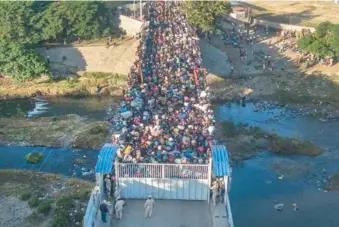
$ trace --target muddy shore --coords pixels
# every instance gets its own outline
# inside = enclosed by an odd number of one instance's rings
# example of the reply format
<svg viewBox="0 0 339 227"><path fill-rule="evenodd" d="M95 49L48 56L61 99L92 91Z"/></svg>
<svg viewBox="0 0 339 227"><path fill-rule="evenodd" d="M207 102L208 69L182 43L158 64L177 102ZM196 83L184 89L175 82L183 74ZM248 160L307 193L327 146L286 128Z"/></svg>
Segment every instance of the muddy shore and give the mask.
<svg viewBox="0 0 339 227"><path fill-rule="evenodd" d="M309 141L303 141L298 138L282 137L271 133L265 132L261 129L257 127L251 127L241 124L237 125L231 121L224 121L217 124L217 132L216 137L219 142L226 144L229 151L233 160L241 160L246 159L252 157L261 152L266 150L272 152L284 155L294 155L315 156L321 154L325 150L315 145Z"/></svg>
<svg viewBox="0 0 339 227"><path fill-rule="evenodd" d="M82 96L103 95L118 96L122 96L122 91L127 85L127 76L113 73L82 73L78 75L73 75L67 78L60 79L56 78L52 79L47 77L42 77L31 81L27 81L22 83L18 83L7 78L0 79L0 100L17 99L27 98L39 95L39 96L48 97L71 96L71 97Z"/></svg>
<svg viewBox="0 0 339 227"><path fill-rule="evenodd" d="M64 115L66 116L54 117L43 117L34 119L20 118L0 118L0 140L4 144L34 146L61 147L66 147L89 148L97 150L104 144L109 132L110 124L104 121L86 122L79 115Z"/></svg>

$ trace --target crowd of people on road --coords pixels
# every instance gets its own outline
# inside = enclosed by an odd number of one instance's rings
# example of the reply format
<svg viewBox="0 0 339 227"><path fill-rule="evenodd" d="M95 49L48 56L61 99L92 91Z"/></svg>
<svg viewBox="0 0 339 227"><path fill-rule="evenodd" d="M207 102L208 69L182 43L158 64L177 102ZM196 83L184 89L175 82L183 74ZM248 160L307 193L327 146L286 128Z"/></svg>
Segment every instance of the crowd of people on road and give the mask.
<svg viewBox="0 0 339 227"><path fill-rule="evenodd" d="M129 76L129 87L124 93L124 100L120 104L120 113L115 116L113 120L118 133L112 136L113 143L119 143L120 149L116 152L120 162L135 163L141 163L145 162L152 163L207 163L210 152L210 146L214 143L215 123L209 104L210 95L205 80L206 72L202 66L202 60L198 43L198 38L195 29L185 23L185 17L179 10L175 2L169 2L166 8L163 2L148 2L150 24L144 31L137 54L138 58L131 69Z"/></svg>

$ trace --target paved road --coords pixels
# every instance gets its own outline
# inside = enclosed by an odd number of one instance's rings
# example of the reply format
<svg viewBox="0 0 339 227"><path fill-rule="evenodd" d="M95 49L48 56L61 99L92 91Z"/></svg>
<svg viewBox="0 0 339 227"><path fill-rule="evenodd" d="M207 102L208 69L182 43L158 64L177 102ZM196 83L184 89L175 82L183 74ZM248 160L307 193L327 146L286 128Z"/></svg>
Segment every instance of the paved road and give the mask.
<svg viewBox="0 0 339 227"><path fill-rule="evenodd" d="M155 200L155 206L153 210L153 215L152 219L144 219L144 200L128 200L124 211L122 220L113 219L111 227L180 227L212 227L212 223L209 205L205 202L199 201L183 201Z"/></svg>

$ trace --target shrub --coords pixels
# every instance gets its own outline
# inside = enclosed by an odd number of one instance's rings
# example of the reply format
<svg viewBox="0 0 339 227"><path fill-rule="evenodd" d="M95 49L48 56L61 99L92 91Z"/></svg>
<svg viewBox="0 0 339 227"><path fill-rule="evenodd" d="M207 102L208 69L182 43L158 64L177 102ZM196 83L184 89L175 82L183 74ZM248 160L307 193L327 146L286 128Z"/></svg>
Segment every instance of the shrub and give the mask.
<svg viewBox="0 0 339 227"><path fill-rule="evenodd" d="M37 210L38 212L44 214L44 215L48 215L50 212L52 208L51 206L51 202L49 201L44 201L42 202L38 205Z"/></svg>
<svg viewBox="0 0 339 227"><path fill-rule="evenodd" d="M85 214L85 213L81 211L82 212L77 212L74 216L74 221L76 222L80 222L81 223Z"/></svg>
<svg viewBox="0 0 339 227"><path fill-rule="evenodd" d="M74 207L75 204L74 203L73 198L65 196L61 196L63 197L58 198L56 202L57 207L58 207L62 208L61 207L66 210L68 210Z"/></svg>
<svg viewBox="0 0 339 227"><path fill-rule="evenodd" d="M31 194L30 192L26 192L24 193L20 196L20 198L21 200L26 201L30 199L32 195Z"/></svg>
<svg viewBox="0 0 339 227"><path fill-rule="evenodd" d="M58 212L53 218L51 222L51 227L63 227L67 226L67 225L69 221L69 217L67 212Z"/></svg>
<svg viewBox="0 0 339 227"><path fill-rule="evenodd" d="M38 152L34 151L29 153L23 158L29 163L38 163L44 158L44 154L42 152Z"/></svg>
<svg viewBox="0 0 339 227"><path fill-rule="evenodd" d="M93 135L102 133L106 131L106 127L102 125L94 125L93 127L89 129L89 134Z"/></svg>
<svg viewBox="0 0 339 227"><path fill-rule="evenodd" d="M28 203L29 207L33 208L38 206L41 202L37 196L33 196L35 197L31 197L28 201Z"/></svg>

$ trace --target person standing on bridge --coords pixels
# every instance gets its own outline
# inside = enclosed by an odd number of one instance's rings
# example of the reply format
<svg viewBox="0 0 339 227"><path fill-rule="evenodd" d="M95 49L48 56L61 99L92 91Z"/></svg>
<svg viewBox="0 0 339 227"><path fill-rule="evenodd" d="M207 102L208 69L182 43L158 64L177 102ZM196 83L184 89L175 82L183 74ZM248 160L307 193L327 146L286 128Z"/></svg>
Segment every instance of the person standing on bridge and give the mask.
<svg viewBox="0 0 339 227"><path fill-rule="evenodd" d="M116 218L120 220L122 219L123 207L125 205L125 201L119 197L118 196L117 201L115 205L116 217Z"/></svg>
<svg viewBox="0 0 339 227"><path fill-rule="evenodd" d="M214 181L212 187L211 186L212 196L212 202L215 207L217 202L217 197L219 193L218 194L219 190L219 185L217 181Z"/></svg>
<svg viewBox="0 0 339 227"><path fill-rule="evenodd" d="M145 210L145 218L151 218L152 214L152 212L154 205L154 200L153 200L151 195L149 195L147 200L146 201L144 206Z"/></svg>
<svg viewBox="0 0 339 227"><path fill-rule="evenodd" d="M106 217L108 212L109 214L109 210L107 205L104 201L100 206L100 208L99 206L101 212L101 216L102 222L106 223L107 222Z"/></svg>

